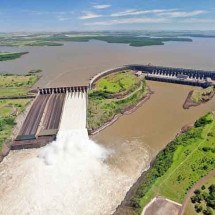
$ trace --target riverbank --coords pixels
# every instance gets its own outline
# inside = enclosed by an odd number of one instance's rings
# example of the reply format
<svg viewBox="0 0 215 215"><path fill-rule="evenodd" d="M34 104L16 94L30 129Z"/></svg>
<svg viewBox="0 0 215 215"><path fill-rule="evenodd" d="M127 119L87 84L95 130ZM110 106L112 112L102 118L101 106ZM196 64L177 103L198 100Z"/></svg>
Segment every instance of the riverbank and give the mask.
<svg viewBox="0 0 215 215"><path fill-rule="evenodd" d="M137 214L141 214L143 209L150 200L157 195L166 197L174 201L181 203L189 190L193 184L215 167L213 162L214 156L213 152L209 150L205 151L204 147L213 147L210 145L214 141L215 135L214 117L212 114L208 114L196 121L194 127L188 130L184 133L177 135L175 140L169 143L166 148L161 151L150 164L149 170L143 173L127 194L125 198L115 211L114 215L127 214L125 215Z"/></svg>
<svg viewBox="0 0 215 215"><path fill-rule="evenodd" d="M190 91L183 105L184 110L185 109L190 109L188 108L198 106L205 103L209 101L214 97L215 91L214 87L212 86L209 87L205 89L198 89Z"/></svg>

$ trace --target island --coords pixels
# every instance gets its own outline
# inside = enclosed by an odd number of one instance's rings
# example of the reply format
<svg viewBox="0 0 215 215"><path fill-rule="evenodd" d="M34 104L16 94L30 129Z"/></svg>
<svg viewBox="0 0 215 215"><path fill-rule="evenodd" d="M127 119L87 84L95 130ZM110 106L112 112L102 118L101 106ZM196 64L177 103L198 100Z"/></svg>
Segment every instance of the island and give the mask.
<svg viewBox="0 0 215 215"><path fill-rule="evenodd" d="M190 91L185 102L183 106L184 109L188 109L193 106L197 106L203 103L210 101L213 97L215 93L215 89L214 86L210 86L206 88L201 88Z"/></svg>
<svg viewBox="0 0 215 215"><path fill-rule="evenodd" d="M23 55L30 53L28 52L0 52L0 61L4 61L13 60L19 58Z"/></svg>

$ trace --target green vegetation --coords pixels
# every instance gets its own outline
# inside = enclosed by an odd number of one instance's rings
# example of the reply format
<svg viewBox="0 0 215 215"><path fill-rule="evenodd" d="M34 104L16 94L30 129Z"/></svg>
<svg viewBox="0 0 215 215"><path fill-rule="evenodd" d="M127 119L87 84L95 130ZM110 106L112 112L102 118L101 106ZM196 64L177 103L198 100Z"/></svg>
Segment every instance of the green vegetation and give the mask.
<svg viewBox="0 0 215 215"><path fill-rule="evenodd" d="M134 106L142 99L146 96L149 92L144 79L142 76L138 77L131 71L127 70L120 72L114 73L106 76L97 81L94 88L89 92L88 111L88 126L89 130L93 131L97 129L106 123L112 120L115 115L122 113Z"/></svg>
<svg viewBox="0 0 215 215"><path fill-rule="evenodd" d="M189 202L188 203L185 210L184 214L187 215L194 215L198 213L198 214L202 215L214 215L215 213L215 183L214 185L215 179L215 175L205 179L203 185L200 186L193 192Z"/></svg>
<svg viewBox="0 0 215 215"><path fill-rule="evenodd" d="M94 91L107 92L105 93L111 94L120 93L125 92L123 93L128 93L128 91L133 91L138 85L139 87L141 82L139 78L135 76L133 72L128 70L129 71L125 71L117 73L111 74L97 81Z"/></svg>
<svg viewBox="0 0 215 215"><path fill-rule="evenodd" d="M161 37L157 36L157 37L144 36L144 38L141 34L133 33L113 33L108 32L104 33L83 33L75 34L77 33L69 34L71 33L49 34L35 34L23 36L18 36L12 35L2 36L0 42L0 46L60 46L64 44L60 42L87 42L91 40L97 40L104 41L108 43L119 43L128 44L131 46L139 47L140 46L162 45L166 42L173 41L192 42L192 39L188 38L174 36Z"/></svg>
<svg viewBox="0 0 215 215"><path fill-rule="evenodd" d="M10 47L16 46L20 47L29 46L62 46L63 44L55 42L49 41L48 42L45 38L43 39L37 39L15 38L9 38L5 39L1 39L0 42L0 46L12 46Z"/></svg>
<svg viewBox="0 0 215 215"><path fill-rule="evenodd" d="M18 114L24 111L25 107L31 100L29 99L17 99L13 100L7 99L5 100L0 100L0 152L1 150L2 144L11 136L15 123L15 119Z"/></svg>
<svg viewBox="0 0 215 215"><path fill-rule="evenodd" d="M194 191L194 195L191 197L191 201L194 205L195 210L197 213L201 213L205 215L211 215L215 214L215 185L213 182L211 185L206 187L204 184L201 188L202 189L197 189Z"/></svg>
<svg viewBox="0 0 215 215"><path fill-rule="evenodd" d="M5 97L8 99L0 99L0 151L2 147L2 145L11 135L15 124L15 120L16 116L24 110L26 106L31 100L29 99L10 99L10 97L14 97L23 96L27 95L30 89L35 83L38 79L38 76L34 74L20 75L4 74L6 75L0 75L0 95L1 97Z"/></svg>
<svg viewBox="0 0 215 215"><path fill-rule="evenodd" d="M151 199L157 195L160 195L181 203L189 190L196 182L210 171L215 168L215 120L212 113L209 113L196 121L195 126L179 136L173 141L168 144L166 148L157 155L152 167L147 171L144 179L131 201L131 206L134 208L135 214L141 214L143 208Z"/></svg>
<svg viewBox="0 0 215 215"><path fill-rule="evenodd" d="M12 60L18 58L19 58L23 55L29 53L27 52L0 52L0 61L5 61Z"/></svg>
<svg viewBox="0 0 215 215"><path fill-rule="evenodd" d="M63 35L55 35L47 39L57 41L66 41L83 42L87 42L91 40L97 40L104 41L108 43L119 43L128 44L131 46L139 47L142 46L160 45L164 45L164 42L175 41L192 42L192 39L188 38L169 37L163 38L165 37L160 38L142 37L135 36L119 35L114 36L110 35L96 36L84 36L68 37L62 34Z"/></svg>
<svg viewBox="0 0 215 215"><path fill-rule="evenodd" d="M35 84L38 79L38 76L34 74L20 75L6 74L4 75L0 75L0 97L7 97L22 96L26 96L28 93L31 87Z"/></svg>
<svg viewBox="0 0 215 215"><path fill-rule="evenodd" d="M191 96L191 100L196 103L202 102L210 100L213 96L215 92L214 89L214 87L212 86L207 87L209 88L203 89L198 89L194 90Z"/></svg>

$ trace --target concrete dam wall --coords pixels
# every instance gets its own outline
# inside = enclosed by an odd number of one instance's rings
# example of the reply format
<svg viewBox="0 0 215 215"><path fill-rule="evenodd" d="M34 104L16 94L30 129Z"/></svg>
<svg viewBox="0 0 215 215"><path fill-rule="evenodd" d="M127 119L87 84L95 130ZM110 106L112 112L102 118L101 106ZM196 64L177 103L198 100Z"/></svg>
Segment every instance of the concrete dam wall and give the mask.
<svg viewBox="0 0 215 215"><path fill-rule="evenodd" d="M148 80L166 82L180 84L196 86L207 87L211 85L215 85L215 71L209 71L190 69L177 68L146 65L127 65L127 67L133 70L136 70L141 71L146 74L146 79Z"/></svg>
<svg viewBox="0 0 215 215"><path fill-rule="evenodd" d="M37 97L34 100L26 118L20 130L18 135L14 141L11 148L14 149L32 148L39 147L43 146L52 141L55 140L57 134L60 126L68 126L66 127L77 125L78 121L80 117L85 117L84 126L86 129L86 116L87 94L88 86L76 86L74 87L69 87L49 88L39 89ZM65 111L70 113L69 118L64 118L62 114ZM82 109L81 113L77 111ZM84 107L81 109L80 106Z"/></svg>

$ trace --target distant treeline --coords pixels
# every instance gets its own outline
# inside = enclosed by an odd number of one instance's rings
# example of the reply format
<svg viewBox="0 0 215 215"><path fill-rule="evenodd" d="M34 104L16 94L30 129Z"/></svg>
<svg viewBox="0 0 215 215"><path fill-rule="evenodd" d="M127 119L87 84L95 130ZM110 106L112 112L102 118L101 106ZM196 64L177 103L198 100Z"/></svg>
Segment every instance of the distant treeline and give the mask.
<svg viewBox="0 0 215 215"><path fill-rule="evenodd" d="M139 47L142 46L161 45L164 45L164 42L175 41L188 42L192 42L192 39L188 38L170 37L165 37L167 38L162 37L158 38L148 37L126 36L123 35L119 36L82 36L72 37L68 37L62 34L60 35L53 35L52 37L48 38L48 40L57 41L64 41L83 42L87 42L91 40L98 40L103 41L109 43L119 43L128 44L131 46Z"/></svg>

